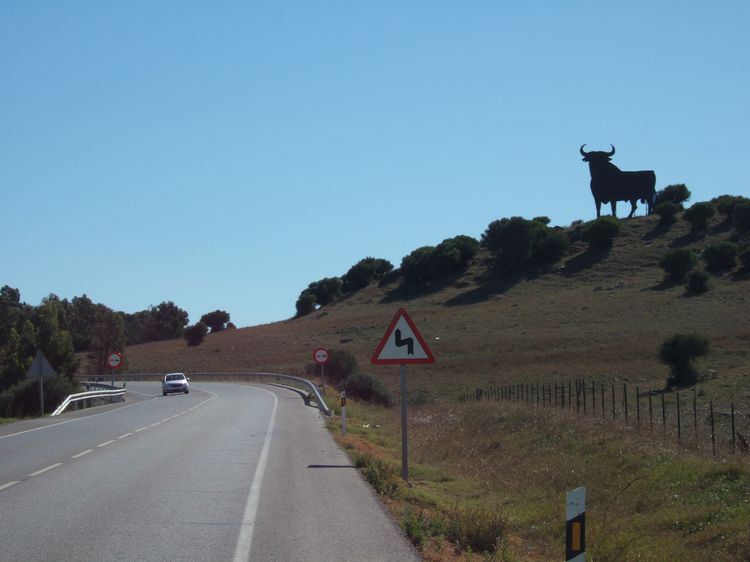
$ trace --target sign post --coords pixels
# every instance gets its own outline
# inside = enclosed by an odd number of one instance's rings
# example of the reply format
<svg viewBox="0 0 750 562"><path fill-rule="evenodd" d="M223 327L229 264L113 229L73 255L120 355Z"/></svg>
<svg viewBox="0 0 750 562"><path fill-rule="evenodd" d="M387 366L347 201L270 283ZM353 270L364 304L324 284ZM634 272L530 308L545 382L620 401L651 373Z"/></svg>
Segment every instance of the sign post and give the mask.
<svg viewBox="0 0 750 562"><path fill-rule="evenodd" d="M44 405L43 380L45 377L56 376L57 374L41 351L37 351L35 358L26 374L26 378L39 378L40 411L40 415L44 417Z"/></svg>
<svg viewBox="0 0 750 562"><path fill-rule="evenodd" d="M111 370L112 380L112 388L115 384L114 379L115 371L121 366L123 358L122 354L115 352L111 352L108 356L106 361Z"/></svg>
<svg viewBox="0 0 750 562"><path fill-rule="evenodd" d="M414 364L433 363L435 358L413 322L404 308L400 308L396 313L388 329L378 345L371 359L371 363L375 365L400 365L401 422L402 458L402 477L407 483L409 478L408 463L408 422L407 407L408 397L405 364Z"/></svg>
<svg viewBox="0 0 750 562"><path fill-rule="evenodd" d="M313 353L313 358L316 363L320 365L321 371L321 384L323 389L323 393L325 396L325 387L324 368L325 364L329 361L330 357L329 351L325 348L321 347L315 349Z"/></svg>
<svg viewBox="0 0 750 562"><path fill-rule="evenodd" d="M342 391L341 396L341 412L342 434L346 436L346 391Z"/></svg>

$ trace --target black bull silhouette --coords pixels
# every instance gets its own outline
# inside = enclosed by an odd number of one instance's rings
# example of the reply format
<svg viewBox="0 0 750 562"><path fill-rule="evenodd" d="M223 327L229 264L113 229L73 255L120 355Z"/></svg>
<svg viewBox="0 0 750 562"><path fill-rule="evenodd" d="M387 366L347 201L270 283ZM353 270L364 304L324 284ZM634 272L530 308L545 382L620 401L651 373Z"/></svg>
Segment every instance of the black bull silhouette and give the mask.
<svg viewBox="0 0 750 562"><path fill-rule="evenodd" d="M588 162L591 176L591 191L596 204L597 218L600 218L600 207L602 203L611 203L612 216L616 216L616 201L628 201L632 204L628 218L632 217L637 207L637 203L639 199L648 206L648 214L652 213L656 195L655 186L656 179L654 171L622 171L609 161L615 153L615 148L612 144L611 152L597 151L584 152L585 144L579 149L584 161Z"/></svg>

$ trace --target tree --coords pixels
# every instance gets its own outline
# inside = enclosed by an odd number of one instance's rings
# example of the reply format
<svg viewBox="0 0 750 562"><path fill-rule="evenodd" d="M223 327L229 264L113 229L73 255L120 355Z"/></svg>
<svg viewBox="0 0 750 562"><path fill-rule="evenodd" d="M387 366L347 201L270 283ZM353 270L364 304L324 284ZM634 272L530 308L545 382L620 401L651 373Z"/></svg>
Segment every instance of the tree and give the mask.
<svg viewBox="0 0 750 562"><path fill-rule="evenodd" d="M308 290L304 290L300 295L297 300L295 305L296 307L296 316L301 317L309 314L315 311L315 304L316 300L315 296L312 292Z"/></svg>
<svg viewBox="0 0 750 562"><path fill-rule="evenodd" d="M208 331L208 327L204 322L199 322L194 325L186 327L183 331L183 336L187 343L188 347L195 347L201 344Z"/></svg>
<svg viewBox="0 0 750 562"><path fill-rule="evenodd" d="M393 270L393 266L388 260L371 257L367 257L354 264L342 277L343 286L341 290L345 293L350 293L361 289L365 287L374 280L379 278Z"/></svg>
<svg viewBox="0 0 750 562"><path fill-rule="evenodd" d="M401 262L400 269L404 279L407 285L417 285L428 281L432 278L433 272L432 268L433 262L434 246L423 246L414 250L408 255L403 257Z"/></svg>
<svg viewBox="0 0 750 562"><path fill-rule="evenodd" d="M717 272L734 268L737 264L738 246L734 242L728 241L723 241L718 243L707 245L703 251L702 256L706 264L706 270L713 272Z"/></svg>
<svg viewBox="0 0 750 562"><path fill-rule="evenodd" d="M659 351L659 359L670 367L670 375L667 381L668 386L685 386L696 383L698 379L698 373L693 364L693 359L705 355L709 352L709 342L704 336L693 333L689 334L677 334L665 340L661 345Z"/></svg>
<svg viewBox="0 0 750 562"><path fill-rule="evenodd" d="M326 278L310 283L307 290L315 296L315 303L320 306L324 306L331 303L342 295L342 289L343 283L340 277L333 277L331 278Z"/></svg>
<svg viewBox="0 0 750 562"><path fill-rule="evenodd" d="M513 273L531 257L539 228L535 225L545 226L540 222L536 223L520 217L512 217L494 221L490 223L481 238L481 244L493 253L497 264L504 273Z"/></svg>
<svg viewBox="0 0 750 562"><path fill-rule="evenodd" d="M145 323L145 331L146 341L159 341L171 339L177 339L181 337L183 329L188 324L188 313L178 307L170 301L160 303L157 307L150 307Z"/></svg>
<svg viewBox="0 0 750 562"><path fill-rule="evenodd" d="M206 325L212 333L218 332L224 330L229 322L230 316L228 312L216 309L215 311L205 314L201 317L200 322Z"/></svg>
<svg viewBox="0 0 750 562"><path fill-rule="evenodd" d="M123 352L126 343L124 323L122 315L101 304L96 304L97 308L94 323L92 327L92 335L89 347L88 362L89 372L93 374L102 374L108 372L107 357L113 352Z"/></svg>

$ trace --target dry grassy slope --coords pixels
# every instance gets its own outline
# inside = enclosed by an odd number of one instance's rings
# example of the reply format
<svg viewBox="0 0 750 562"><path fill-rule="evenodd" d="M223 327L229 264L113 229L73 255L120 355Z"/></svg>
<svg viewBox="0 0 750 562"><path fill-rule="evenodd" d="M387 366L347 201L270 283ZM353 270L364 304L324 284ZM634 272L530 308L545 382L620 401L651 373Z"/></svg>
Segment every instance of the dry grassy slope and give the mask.
<svg viewBox="0 0 750 562"><path fill-rule="evenodd" d="M571 377L585 376L605 380L621 380L657 387L663 384L668 370L655 358L660 341L673 333L695 331L711 338L712 354L701 361L700 367L716 370L718 377L705 386L706 395L750 400L750 307L747 277L731 273L711 278L712 290L699 297L685 298L683 285L664 285L658 258L671 249L686 246L698 248L730 236L716 221L708 236L690 237L687 223L680 221L665 232L656 229L657 216L621 220L622 230L610 253L592 261L581 242L574 245L554 271L527 278L488 282L483 259L477 260L461 278L451 281L445 288L403 300L389 295L397 286L369 287L307 317L210 335L198 348L189 348L180 340L130 347L126 352L131 372L223 370L261 370L299 374L310 361L312 350L319 345L352 351L363 369L381 375L392 388L397 387L398 367L373 367L368 360L398 307L405 306L437 357L436 364L408 367L410 389L421 389L441 397L455 397L478 386L510 382L566 380Z"/></svg>

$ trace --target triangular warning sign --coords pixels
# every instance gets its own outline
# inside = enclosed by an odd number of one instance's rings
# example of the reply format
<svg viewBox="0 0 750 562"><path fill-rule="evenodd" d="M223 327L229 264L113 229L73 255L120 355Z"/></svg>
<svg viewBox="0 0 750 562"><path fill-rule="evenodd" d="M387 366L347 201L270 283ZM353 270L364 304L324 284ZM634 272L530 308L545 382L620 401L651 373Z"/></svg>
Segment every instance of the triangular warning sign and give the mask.
<svg viewBox="0 0 750 562"><path fill-rule="evenodd" d="M51 366L49 362L42 352L38 351L32 364L26 374L26 378L38 378L56 376L57 374Z"/></svg>
<svg viewBox="0 0 750 562"><path fill-rule="evenodd" d="M377 347L371 359L372 363L377 365L392 364L434 363L435 358L405 309L400 308L397 312L384 336Z"/></svg>

